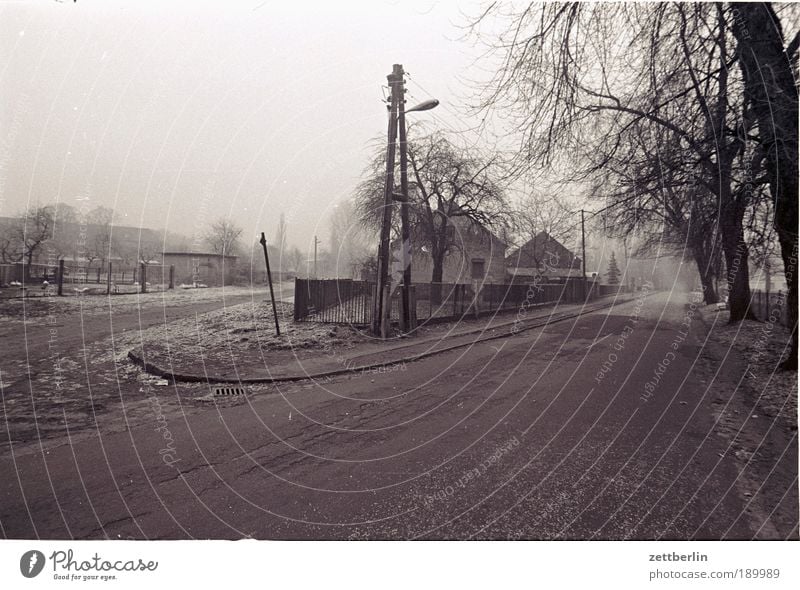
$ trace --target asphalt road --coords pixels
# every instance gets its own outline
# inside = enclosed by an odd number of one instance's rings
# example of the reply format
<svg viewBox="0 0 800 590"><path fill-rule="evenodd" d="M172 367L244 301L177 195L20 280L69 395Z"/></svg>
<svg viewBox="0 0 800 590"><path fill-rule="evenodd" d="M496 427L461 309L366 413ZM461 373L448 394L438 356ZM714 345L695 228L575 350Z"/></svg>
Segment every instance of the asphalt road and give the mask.
<svg viewBox="0 0 800 590"><path fill-rule="evenodd" d="M565 539L750 539L768 531L776 537L797 535L797 437L770 461L743 473L717 423L720 400L734 390L744 365L732 355L709 364L705 324L687 317L687 297L658 294L613 308L375 373L358 374L321 383L306 383L180 416L159 417L157 396L151 399L152 418L125 432L97 435L42 451L32 447L0 457L0 533L10 538L173 538L374 539L418 538ZM755 480L771 493L758 504L748 494Z"/></svg>

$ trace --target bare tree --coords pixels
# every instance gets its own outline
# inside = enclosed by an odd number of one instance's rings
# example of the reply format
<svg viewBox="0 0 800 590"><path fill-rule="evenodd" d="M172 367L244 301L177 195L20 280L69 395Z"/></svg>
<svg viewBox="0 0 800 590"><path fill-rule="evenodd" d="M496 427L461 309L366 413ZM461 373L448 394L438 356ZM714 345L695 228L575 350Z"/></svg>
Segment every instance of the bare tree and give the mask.
<svg viewBox="0 0 800 590"><path fill-rule="evenodd" d="M0 221L0 262L5 263L15 263L21 261L24 253L17 229L19 221L15 219Z"/></svg>
<svg viewBox="0 0 800 590"><path fill-rule="evenodd" d="M459 246L454 223L459 220L472 227L478 226L488 229L497 229L504 225L506 218L504 191L498 179L502 177L497 158L487 158L455 144L452 139L442 132L436 132L408 141L410 219L412 239L416 247L424 246L430 250L432 262L432 283L442 283L445 256ZM358 187L355 198L360 217L366 228L378 230L382 217L385 160L382 152L374 159L365 179ZM395 225L399 216L395 215ZM399 173L394 177L399 180Z"/></svg>
<svg viewBox="0 0 800 590"><path fill-rule="evenodd" d="M240 227L230 220L226 218L220 218L212 223L204 236L204 240L213 253L225 255L236 255L240 249L240 238L243 231Z"/></svg>
<svg viewBox="0 0 800 590"><path fill-rule="evenodd" d="M577 151L585 156L603 145L602 153L612 158L630 127L644 122L674 133L702 170L698 178L716 197L720 213L718 221L728 272L732 322L751 317L747 244L742 221L749 204L749 194L732 191L735 161L744 148L752 125L743 115L740 80L731 69L735 56L731 25L734 17L730 8L720 3L664 3L640 4L540 3L510 14L506 29L490 42L490 48L504 63L481 97L480 110L505 108L514 115L513 125L522 131L519 166L547 165L560 155ZM497 2L478 18L479 22L504 9ZM584 173L596 173L605 163L595 161Z"/></svg>
<svg viewBox="0 0 800 590"><path fill-rule="evenodd" d="M796 83L797 50L800 45L800 33L796 34L787 47L785 43L781 22L770 3L742 3L734 5L733 33L738 43L738 55L745 86L745 101L758 125L758 142L762 148L771 192L775 202L775 226L777 230L788 288L788 303L790 322L792 326L792 349L782 367L796 371L798 355L798 288L797 265L798 243L798 93Z"/></svg>
<svg viewBox="0 0 800 590"><path fill-rule="evenodd" d="M54 214L52 206L41 206L29 210L19 216L15 225L13 239L21 245L22 253L28 265L31 265L45 243L52 237Z"/></svg>
<svg viewBox="0 0 800 590"><path fill-rule="evenodd" d="M623 134L613 155L600 153L595 156L604 162L596 175L594 192L608 203L608 210L604 214L607 232L613 237L624 238L630 235L639 235L638 254L647 254L665 249L682 257L691 256L696 263L706 303L712 304L718 301L716 282L719 275L721 240L718 227L718 210L716 197L700 179L704 171L695 165L688 150L681 146L680 137L660 126L642 122L632 126Z"/></svg>

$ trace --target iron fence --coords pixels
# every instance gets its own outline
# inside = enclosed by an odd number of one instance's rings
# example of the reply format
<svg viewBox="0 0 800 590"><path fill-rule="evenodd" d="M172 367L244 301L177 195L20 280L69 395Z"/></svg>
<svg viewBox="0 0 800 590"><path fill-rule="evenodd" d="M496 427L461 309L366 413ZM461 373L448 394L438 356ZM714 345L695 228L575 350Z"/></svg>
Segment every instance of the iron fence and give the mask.
<svg viewBox="0 0 800 590"><path fill-rule="evenodd" d="M561 283L488 284L420 283L414 285L411 298L418 322L431 322L456 319L466 316L518 309L546 303L578 303L584 300L584 284L576 280L567 280ZM348 279L295 279L294 320L300 322L309 321L363 325L371 325L375 293L375 283ZM588 284L586 288L589 299L610 295L619 291L621 286L605 286ZM401 304L401 286L392 293L389 316L392 321L399 321Z"/></svg>
<svg viewBox="0 0 800 590"><path fill-rule="evenodd" d="M371 282L346 279L303 279L295 278L294 308L294 321L316 321L326 323L370 324L372 318L372 311L375 286Z"/></svg>

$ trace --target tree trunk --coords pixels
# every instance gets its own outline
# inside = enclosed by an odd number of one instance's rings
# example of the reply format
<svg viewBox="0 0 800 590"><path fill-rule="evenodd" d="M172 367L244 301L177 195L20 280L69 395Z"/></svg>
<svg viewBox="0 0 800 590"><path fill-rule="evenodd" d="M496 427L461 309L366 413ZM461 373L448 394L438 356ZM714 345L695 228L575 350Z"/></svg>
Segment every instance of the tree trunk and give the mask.
<svg viewBox="0 0 800 590"><path fill-rule="evenodd" d="M729 322L733 323L746 319L757 320L750 308L751 295L749 283L749 259L748 246L744 239L742 224L744 209L732 200L727 198L727 205L723 205L721 213L721 230L728 288L728 302L730 313Z"/></svg>
<svg viewBox="0 0 800 590"><path fill-rule="evenodd" d="M759 140L766 154L766 168L775 205L775 225L779 240L788 289L789 321L792 328L791 353L781 367L796 371L798 355L798 289L797 268L798 228L798 96L789 55L784 50L784 40L777 16L769 3L743 3L735 5L733 32L739 47L739 60L745 84L745 100L758 120Z"/></svg>
<svg viewBox="0 0 800 590"><path fill-rule="evenodd" d="M719 299L716 287L716 276L713 266L704 254L700 253L695 253L694 258L697 265L704 296L704 302L708 305L717 304Z"/></svg>
<svg viewBox="0 0 800 590"><path fill-rule="evenodd" d="M443 270L444 260L444 253L435 251L433 252L432 257L433 266L431 284L431 303L437 305L441 304L442 296L441 297L442 289Z"/></svg>

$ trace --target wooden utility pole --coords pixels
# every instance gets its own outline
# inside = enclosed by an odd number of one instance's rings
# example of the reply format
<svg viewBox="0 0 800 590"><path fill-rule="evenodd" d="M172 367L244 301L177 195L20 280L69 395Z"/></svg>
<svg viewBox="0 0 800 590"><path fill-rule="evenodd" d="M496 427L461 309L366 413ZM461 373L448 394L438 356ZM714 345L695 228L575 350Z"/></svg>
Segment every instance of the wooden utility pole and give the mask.
<svg viewBox="0 0 800 590"><path fill-rule="evenodd" d="M407 172L408 161L407 154L407 145L405 115L405 100L404 73L402 65L396 65L393 73L400 77L395 86L398 88L399 99L398 106L398 116L401 187L402 198L401 203L401 253L403 268L403 287L401 292L402 318L402 332L407 332L412 328L410 299L411 279L411 248L409 210L409 196Z"/></svg>
<svg viewBox="0 0 800 590"><path fill-rule="evenodd" d="M317 271L317 246L319 241L316 235L314 237L314 273L313 275L315 279L318 278Z"/></svg>
<svg viewBox="0 0 800 590"><path fill-rule="evenodd" d="M390 300L386 292L388 288L390 279L389 269L390 237L393 192L394 188L394 166L397 136L397 118L398 108L401 98L399 90L402 82L402 65L394 64L392 73L387 76L391 91L391 100L389 108L388 140L387 144L386 173L384 192L383 216L381 228L377 280L373 316L373 332L377 335L384 337L388 336Z"/></svg>
<svg viewBox="0 0 800 590"><path fill-rule="evenodd" d="M268 256L267 243L265 234L263 231L261 234L260 242L263 248L265 259L266 268L272 306L276 330L276 335L280 336L280 332L278 316L276 308L276 304L274 296L273 285L271 275L270 265Z"/></svg>
<svg viewBox="0 0 800 590"><path fill-rule="evenodd" d="M586 301L588 297L588 293L586 271L586 260L585 237L584 211L585 210L581 209L581 234L582 256L582 269L584 290L584 301Z"/></svg>

